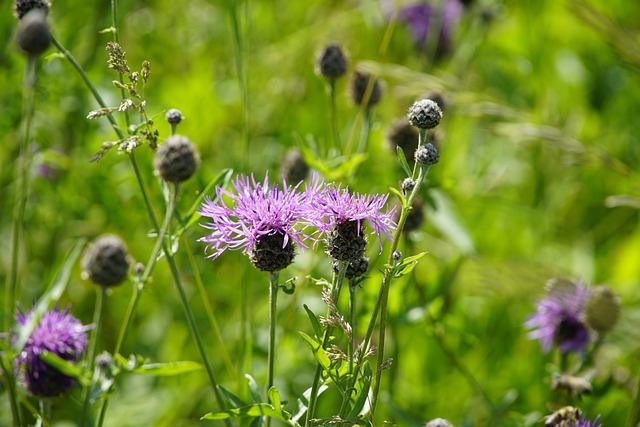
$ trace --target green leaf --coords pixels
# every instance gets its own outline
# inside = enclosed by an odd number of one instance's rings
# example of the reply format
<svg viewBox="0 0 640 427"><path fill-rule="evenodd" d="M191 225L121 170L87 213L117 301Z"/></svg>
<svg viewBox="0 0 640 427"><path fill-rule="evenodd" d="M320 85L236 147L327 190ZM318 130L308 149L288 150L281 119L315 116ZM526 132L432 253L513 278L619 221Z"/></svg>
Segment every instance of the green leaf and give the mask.
<svg viewBox="0 0 640 427"><path fill-rule="evenodd" d="M320 337L323 335L322 331L322 327L320 322L318 318L309 308L306 304L302 304L308 316L313 328L316 337Z"/></svg>
<svg viewBox="0 0 640 427"><path fill-rule="evenodd" d="M178 361L180 362L157 363L147 363L132 370L131 372L137 374L160 376L170 376L179 375L196 371L202 369L202 365L199 363L191 361Z"/></svg>
<svg viewBox="0 0 640 427"><path fill-rule="evenodd" d="M87 386L90 384L90 380L86 378L82 375L82 370L73 363L69 361L63 359L51 352L47 351L43 351L39 356L46 364L56 369L66 375L74 378L80 382L83 386Z"/></svg>
<svg viewBox="0 0 640 427"><path fill-rule="evenodd" d="M268 391L268 397L275 410L280 413L283 413L282 407L282 403L281 401L279 392L277 388L272 386Z"/></svg>
<svg viewBox="0 0 640 427"><path fill-rule="evenodd" d="M265 416L277 419L289 426L298 427L299 425L291 421L290 420L286 413L276 410L272 405L264 403L259 403L239 408L211 413L204 415L200 420L220 420L241 417L260 417Z"/></svg>
<svg viewBox="0 0 640 427"><path fill-rule="evenodd" d="M262 400L259 390L258 386L254 378L249 374L245 374L245 378L247 379L249 391L255 403L260 403Z"/></svg>
<svg viewBox="0 0 640 427"><path fill-rule="evenodd" d="M298 332L302 337L310 346L312 350L314 356L318 362L325 370L329 371L331 368L331 362L325 351L323 350L321 345L312 338L303 332L299 331Z"/></svg>
<svg viewBox="0 0 640 427"><path fill-rule="evenodd" d="M389 191L393 193L398 197L404 207L405 203L406 205L406 199L400 190L399 190L394 187L389 187Z"/></svg>
<svg viewBox="0 0 640 427"><path fill-rule="evenodd" d="M291 420L296 424L306 413L308 408L312 387L309 387L303 394L296 402L295 406L294 413ZM317 395L320 396L324 391L328 389L328 385L322 384L318 389Z"/></svg>
<svg viewBox="0 0 640 427"><path fill-rule="evenodd" d="M18 354L22 351L28 339L46 311L52 308L55 303L60 299L68 283L72 269L84 246L86 241L83 239L78 241L67 256L65 262L59 271L54 281L38 301L32 311L26 324L19 329L18 338L14 350Z"/></svg>
<svg viewBox="0 0 640 427"><path fill-rule="evenodd" d="M348 420L355 419L359 415L363 414L369 411L369 404L368 406L371 382L373 374L372 369L369 363L365 362L363 369L363 374L360 379L361 385L357 399L356 399L350 412L347 417Z"/></svg>
<svg viewBox="0 0 640 427"><path fill-rule="evenodd" d="M221 392L223 397L230 406L237 407L243 407L249 405L245 402L239 397L226 388L222 386L219 385L218 387Z"/></svg>
<svg viewBox="0 0 640 427"><path fill-rule="evenodd" d="M397 156L403 169L407 175L407 177L412 177L412 172L405 155L403 149L399 146L397 146L396 149Z"/></svg>

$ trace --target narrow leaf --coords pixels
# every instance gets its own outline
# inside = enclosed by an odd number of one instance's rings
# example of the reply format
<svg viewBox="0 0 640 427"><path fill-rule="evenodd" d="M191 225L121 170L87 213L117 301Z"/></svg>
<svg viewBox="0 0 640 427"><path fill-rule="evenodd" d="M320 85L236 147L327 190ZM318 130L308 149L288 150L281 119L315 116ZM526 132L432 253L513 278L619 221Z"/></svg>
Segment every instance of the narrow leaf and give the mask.
<svg viewBox="0 0 640 427"><path fill-rule="evenodd" d="M180 362L158 363L147 363L132 370L132 373L138 374L158 376L172 376L197 371L202 369L202 365L199 363L191 361L178 361Z"/></svg>
<svg viewBox="0 0 640 427"><path fill-rule="evenodd" d="M309 308L305 303L303 306L308 316L313 328L316 337L321 337L322 335L322 327L320 322L317 316Z"/></svg>
<svg viewBox="0 0 640 427"><path fill-rule="evenodd" d="M268 391L268 397L270 402L273 406L276 412L283 413L282 406L282 405L279 392L277 388L275 387L271 387Z"/></svg>
<svg viewBox="0 0 640 427"><path fill-rule="evenodd" d="M222 386L219 385L218 388L219 388L221 392L223 397L230 406L235 407L241 407L248 406L248 404L242 400L242 399L226 388Z"/></svg>
<svg viewBox="0 0 640 427"><path fill-rule="evenodd" d="M254 378L249 374L245 374L245 378L247 379L249 391L255 403L260 403L262 400L259 390L258 386Z"/></svg>
<svg viewBox="0 0 640 427"><path fill-rule="evenodd" d="M292 422L296 423L303 418L307 411L312 388L310 386L296 402L295 407L294 414L291 420ZM320 396L324 391L328 389L328 385L322 384L318 389L317 395Z"/></svg>
<svg viewBox="0 0 640 427"><path fill-rule="evenodd" d="M397 146L396 149L397 156L403 169L407 175L407 177L411 177L412 176L412 172L405 155L403 149L399 146Z"/></svg>
<svg viewBox="0 0 640 427"><path fill-rule="evenodd" d="M329 371L331 368L331 362L325 351L323 350L321 345L312 338L303 332L299 331L299 333L302 337L310 346L312 350L314 356L318 362L325 370Z"/></svg>
<svg viewBox="0 0 640 427"><path fill-rule="evenodd" d="M288 420L281 412L276 411L272 405L264 403L258 403L251 405L234 409L209 413L200 418L203 420L220 420L241 417L257 417L268 416L279 420L289 426L296 427L299 425Z"/></svg>

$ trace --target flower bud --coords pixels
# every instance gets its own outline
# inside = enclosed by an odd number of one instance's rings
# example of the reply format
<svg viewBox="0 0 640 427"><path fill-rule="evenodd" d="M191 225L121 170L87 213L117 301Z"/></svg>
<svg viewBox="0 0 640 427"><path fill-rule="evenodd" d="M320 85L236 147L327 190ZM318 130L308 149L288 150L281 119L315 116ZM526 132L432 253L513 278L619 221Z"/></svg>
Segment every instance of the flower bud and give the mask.
<svg viewBox="0 0 640 427"><path fill-rule="evenodd" d="M430 99L423 99L414 103L410 108L408 112L408 118L411 125L420 129L431 129L436 127L439 123L442 117L442 111L436 102Z"/></svg>
<svg viewBox="0 0 640 427"><path fill-rule="evenodd" d="M616 324L620 314L620 298L614 294L608 286L601 285L593 288L590 291L585 310L586 318L586 323L592 328L601 333L609 332Z"/></svg>
<svg viewBox="0 0 640 427"><path fill-rule="evenodd" d="M94 283L101 286L113 286L118 285L126 279L129 270L130 262L126 245L118 236L112 235L105 235L98 238L86 252L82 261L83 271L83 275Z"/></svg>
<svg viewBox="0 0 640 427"><path fill-rule="evenodd" d="M382 93L381 87L378 79L375 79L370 89L369 90L370 81L373 77L368 74L360 72L355 72L351 82L351 92L352 98L357 105L362 105L365 101L367 102L366 107L370 108L377 104L380 100ZM368 93L368 100L364 99Z"/></svg>
<svg viewBox="0 0 640 427"><path fill-rule="evenodd" d="M21 20L29 11L36 9L43 11L47 15L52 4L46 0L17 0L14 5L14 14L16 18Z"/></svg>
<svg viewBox="0 0 640 427"><path fill-rule="evenodd" d="M419 147L415 152L415 161L420 164L429 166L437 164L439 160L439 154L437 149L432 143L428 143L424 145Z"/></svg>
<svg viewBox="0 0 640 427"><path fill-rule="evenodd" d="M281 174L288 184L295 185L307 178L310 168L306 162L298 149L295 148L290 150L286 153L280 168Z"/></svg>
<svg viewBox="0 0 640 427"><path fill-rule="evenodd" d="M402 191L405 196L411 193L415 187L416 184L414 180L410 178L406 178L402 183Z"/></svg>
<svg viewBox="0 0 640 427"><path fill-rule="evenodd" d="M168 182L177 183L185 181L191 177L195 172L199 163L199 158L194 145L189 138L179 135L173 135L167 139L165 143L156 150L154 163L157 174L164 180Z"/></svg>
<svg viewBox="0 0 640 427"><path fill-rule="evenodd" d="M165 117L168 123L174 126L178 124L183 120L183 116L180 110L179 110L172 108L167 111Z"/></svg>
<svg viewBox="0 0 640 427"><path fill-rule="evenodd" d="M19 24L16 37L16 43L20 50L31 56L36 56L41 54L46 51L50 44L50 34L48 25L46 19L46 13L41 9L33 9L26 14Z"/></svg>
<svg viewBox="0 0 640 427"><path fill-rule="evenodd" d="M320 52L318 60L318 70L321 75L331 80L334 80L344 75L347 70L347 61L345 56L341 49L338 45L333 44L327 46Z"/></svg>

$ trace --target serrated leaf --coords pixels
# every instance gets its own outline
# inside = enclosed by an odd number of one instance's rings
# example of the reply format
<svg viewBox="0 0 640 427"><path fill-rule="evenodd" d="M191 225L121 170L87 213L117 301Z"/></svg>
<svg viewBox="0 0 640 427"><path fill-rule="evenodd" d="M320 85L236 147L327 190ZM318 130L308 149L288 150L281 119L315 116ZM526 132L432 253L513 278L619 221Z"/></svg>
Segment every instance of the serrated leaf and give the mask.
<svg viewBox="0 0 640 427"><path fill-rule="evenodd" d="M309 308L306 304L302 304L308 316L313 328L316 337L320 337L323 335L322 330L322 326L318 318Z"/></svg>
<svg viewBox="0 0 640 427"><path fill-rule="evenodd" d="M412 172L405 155L403 149L398 145L396 148L397 157L400 162L400 164L407 175L407 177L412 177Z"/></svg>
<svg viewBox="0 0 640 427"><path fill-rule="evenodd" d="M58 356L54 353L48 351L44 351L39 354L40 359L44 361L48 365L56 369L62 373L66 375L74 378L80 382L82 386L87 386L90 384L90 380L86 378L82 375L82 370L73 363L69 361L65 360Z"/></svg>
<svg viewBox="0 0 640 427"><path fill-rule="evenodd" d="M264 403L258 403L251 405L234 409L209 413L200 418L203 420L220 420L241 417L260 417L265 416L277 419L289 426L298 427L299 425L291 421L290 420L286 413L276 410L272 405Z"/></svg>
<svg viewBox="0 0 640 427"><path fill-rule="evenodd" d="M137 374L159 376L170 376L179 375L196 371L202 369L202 365L199 363L191 361L178 361L180 362L157 363L147 363L132 370L131 373Z"/></svg>
<svg viewBox="0 0 640 427"><path fill-rule="evenodd" d="M303 332L299 331L298 332L302 337L310 346L312 350L314 356L317 361L325 370L329 371L331 368L331 362L328 356L320 344L312 338Z"/></svg>
<svg viewBox="0 0 640 427"><path fill-rule="evenodd" d="M28 339L46 311L52 308L55 303L60 299L68 283L72 269L84 246L85 239L78 241L67 256L55 279L42 296L31 311L31 314L25 325L19 329L18 336L14 349L18 355L22 351Z"/></svg>

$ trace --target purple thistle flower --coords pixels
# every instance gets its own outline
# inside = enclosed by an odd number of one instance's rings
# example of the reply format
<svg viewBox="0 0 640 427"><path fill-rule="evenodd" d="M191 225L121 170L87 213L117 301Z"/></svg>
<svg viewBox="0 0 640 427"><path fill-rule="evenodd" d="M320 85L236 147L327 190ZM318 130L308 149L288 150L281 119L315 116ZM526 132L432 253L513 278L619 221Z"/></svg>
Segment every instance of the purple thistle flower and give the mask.
<svg viewBox="0 0 640 427"><path fill-rule="evenodd" d="M602 425L599 421L600 415L599 415L595 418L593 422L591 422L587 419L585 415L583 415L580 419L580 420L576 422L570 421L568 425L570 427L602 427Z"/></svg>
<svg viewBox="0 0 640 427"><path fill-rule="evenodd" d="M584 321L584 314L583 310L588 296L588 290L582 283L568 284L551 290L545 298L537 303L537 312L526 321L525 325L529 328L536 328L529 333L530 338L539 340L544 351L548 352L555 343L563 353L570 352L584 352L590 341L589 331Z"/></svg>
<svg viewBox="0 0 640 427"><path fill-rule="evenodd" d="M232 184L236 192L228 191L220 187L216 187L217 201L213 201L207 197L198 213L212 220L202 225L213 232L198 240L208 243L206 250L211 252L209 257L215 259L225 251L242 249L243 253L248 254L256 267L265 271L277 271L287 266L293 260L293 242L304 248L308 246L303 240L308 239L315 241L313 237L305 233L305 227L319 222L321 213L314 209L311 203L313 199L318 197L323 183L315 176L303 192L298 191L299 184L294 187L289 186L283 181L282 188L275 184L270 186L267 174L263 183L256 181L254 177L238 176ZM273 265L265 265L260 261L261 255L281 257L285 258ZM224 199L230 199L231 205L225 204Z"/></svg>
<svg viewBox="0 0 640 427"><path fill-rule="evenodd" d="M386 204L388 195L363 195L356 193L350 195L348 188L342 189L338 186L332 186L325 189L320 199L316 198L316 206L324 218L318 228L320 232L327 234L328 252L333 258L345 261L350 261L361 258L364 254L366 242L362 230L363 222L367 221L373 229L372 234L377 234L382 250L382 235L391 240L389 232L395 229L397 225L393 220L394 209L387 209L385 213L379 213ZM343 255L343 249L335 246L341 246L346 243L350 246Z"/></svg>
<svg viewBox="0 0 640 427"><path fill-rule="evenodd" d="M85 325L69 313L69 308L59 311L55 308L44 313L44 314L28 339L20 355L16 358L19 374L25 383L30 394L41 397L55 397L71 389L75 383L75 379L64 374L57 369L46 364L40 357L43 352L48 351L65 360L73 362L79 361L87 346L87 336L86 331L92 327ZM18 327L24 327L28 322L33 312L29 311L25 314L19 313L16 317ZM16 333L14 340L18 338Z"/></svg>

